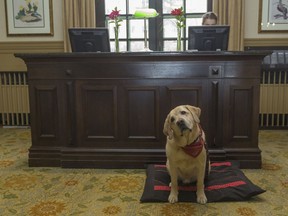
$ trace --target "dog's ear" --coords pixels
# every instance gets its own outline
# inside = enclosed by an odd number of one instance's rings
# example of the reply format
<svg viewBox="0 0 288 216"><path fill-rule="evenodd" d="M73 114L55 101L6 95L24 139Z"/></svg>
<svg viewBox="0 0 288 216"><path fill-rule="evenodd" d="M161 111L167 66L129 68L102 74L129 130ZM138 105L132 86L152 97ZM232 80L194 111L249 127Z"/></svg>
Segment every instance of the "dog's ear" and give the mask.
<svg viewBox="0 0 288 216"><path fill-rule="evenodd" d="M166 118L164 125L163 132L167 137L168 135L168 139L170 139L170 141L173 137L173 130L171 129L170 122L170 113Z"/></svg>
<svg viewBox="0 0 288 216"><path fill-rule="evenodd" d="M189 105L184 106L189 110L191 114L195 121L195 122L200 123L200 121L201 109L198 107L193 106Z"/></svg>

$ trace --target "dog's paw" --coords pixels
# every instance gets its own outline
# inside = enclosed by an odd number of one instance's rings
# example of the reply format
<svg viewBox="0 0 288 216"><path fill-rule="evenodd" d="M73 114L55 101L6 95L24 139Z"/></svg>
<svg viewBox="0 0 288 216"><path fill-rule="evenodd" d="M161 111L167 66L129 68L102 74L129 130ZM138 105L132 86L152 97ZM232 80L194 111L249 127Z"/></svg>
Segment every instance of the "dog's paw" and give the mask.
<svg viewBox="0 0 288 216"><path fill-rule="evenodd" d="M170 193L169 198L168 196L168 200L170 203L174 203L178 202L178 196L174 194Z"/></svg>
<svg viewBox="0 0 288 216"><path fill-rule="evenodd" d="M207 203L207 199L205 195L206 194L200 194L202 195L197 195L197 202L200 204L206 204Z"/></svg>

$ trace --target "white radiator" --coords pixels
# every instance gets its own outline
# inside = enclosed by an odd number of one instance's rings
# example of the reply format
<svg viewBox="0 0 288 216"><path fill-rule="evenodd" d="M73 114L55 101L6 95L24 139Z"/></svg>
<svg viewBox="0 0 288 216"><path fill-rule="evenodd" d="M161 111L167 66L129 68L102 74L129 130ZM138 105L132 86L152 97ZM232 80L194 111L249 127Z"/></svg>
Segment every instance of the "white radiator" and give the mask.
<svg viewBox="0 0 288 216"><path fill-rule="evenodd" d="M30 113L29 106L28 86L27 81L27 72L0 72L0 125L6 127L21 126L26 126L30 125L29 114Z"/></svg>
<svg viewBox="0 0 288 216"><path fill-rule="evenodd" d="M262 77L260 89L260 128L288 128L288 82L287 84L288 76L288 70L276 70L271 69L269 70L262 70Z"/></svg>

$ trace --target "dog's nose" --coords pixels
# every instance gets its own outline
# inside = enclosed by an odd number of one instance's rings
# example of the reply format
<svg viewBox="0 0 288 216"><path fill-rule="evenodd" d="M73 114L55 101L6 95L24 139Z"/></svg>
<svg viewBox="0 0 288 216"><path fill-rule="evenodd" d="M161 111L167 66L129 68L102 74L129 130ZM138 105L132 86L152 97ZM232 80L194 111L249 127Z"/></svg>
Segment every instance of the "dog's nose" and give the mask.
<svg viewBox="0 0 288 216"><path fill-rule="evenodd" d="M177 125L180 126L184 125L185 123L183 119L182 119L178 121L177 120Z"/></svg>

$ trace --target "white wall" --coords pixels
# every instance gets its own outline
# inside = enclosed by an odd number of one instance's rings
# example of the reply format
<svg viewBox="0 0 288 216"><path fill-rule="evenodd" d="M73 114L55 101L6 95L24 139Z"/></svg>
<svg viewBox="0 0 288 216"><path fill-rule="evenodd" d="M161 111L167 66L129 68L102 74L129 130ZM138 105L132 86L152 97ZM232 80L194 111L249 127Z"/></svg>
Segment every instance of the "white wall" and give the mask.
<svg viewBox="0 0 288 216"><path fill-rule="evenodd" d="M23 41L63 41L63 30L62 25L63 27L62 18L62 0L54 0L52 1L53 9L52 14L53 12L53 17L54 35L52 36L35 36L31 37L15 36L7 36L6 21L5 0L0 0L0 30L1 28L0 35L0 42L4 42Z"/></svg>

